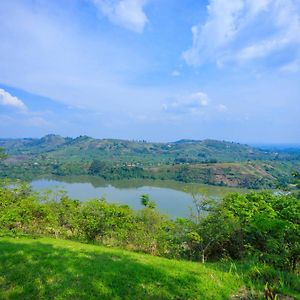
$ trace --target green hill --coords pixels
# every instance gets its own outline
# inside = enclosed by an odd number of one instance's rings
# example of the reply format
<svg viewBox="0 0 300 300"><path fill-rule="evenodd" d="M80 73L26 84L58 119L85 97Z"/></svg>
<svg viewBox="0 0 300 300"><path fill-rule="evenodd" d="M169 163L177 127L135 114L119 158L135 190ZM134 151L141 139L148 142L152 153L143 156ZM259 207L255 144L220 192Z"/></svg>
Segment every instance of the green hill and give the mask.
<svg viewBox="0 0 300 300"><path fill-rule="evenodd" d="M171 260L130 252L74 242L44 238L33 239L21 238L0 238L0 299L133 299L227 299L238 291L244 284L242 278L227 271L218 268L218 264L210 264L204 265L197 263Z"/></svg>
<svg viewBox="0 0 300 300"><path fill-rule="evenodd" d="M164 143L154 143L143 141L133 141L113 139L96 139L85 136L80 136L76 138L65 138L58 135L51 134L38 139L0 139L0 147L4 147L10 155L33 155L46 153L53 158L60 158L67 155L69 159L76 158L87 158L90 160L96 158L109 158L115 161L138 161L144 163L151 162L153 163L158 162L162 163L169 162L181 163L188 162L210 162L211 160L221 162L231 162L253 160L269 160L277 158L284 158L288 157L293 158L292 154L272 152L237 143L213 140L203 140L199 141L193 140L181 140L176 142Z"/></svg>
<svg viewBox="0 0 300 300"><path fill-rule="evenodd" d="M52 134L39 139L0 139L0 147L4 147L8 157L0 166L0 176L5 177L26 179L30 180L38 176L43 176L51 174L62 176L67 175L96 175L108 180L140 178L149 179L166 179L187 182L193 182L251 188L272 188L278 185L286 186L293 181L291 173L300 171L300 150L288 151L271 151L231 142L211 140L183 140L167 143L152 143L144 141L132 141L112 139L96 139L85 136L80 136L76 138L66 138Z"/></svg>

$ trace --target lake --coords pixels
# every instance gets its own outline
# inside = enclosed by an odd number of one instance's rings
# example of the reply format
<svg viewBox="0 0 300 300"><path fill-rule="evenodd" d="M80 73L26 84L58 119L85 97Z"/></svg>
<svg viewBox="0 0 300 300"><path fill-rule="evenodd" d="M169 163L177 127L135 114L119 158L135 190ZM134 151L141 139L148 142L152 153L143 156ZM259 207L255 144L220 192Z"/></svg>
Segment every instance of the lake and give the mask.
<svg viewBox="0 0 300 300"><path fill-rule="evenodd" d="M148 194L151 200L156 202L158 210L172 217L187 217L190 213L190 208L193 204L193 200L192 193L209 196L218 199L231 192L240 192L244 193L248 190L243 189L213 186L200 184L188 183L183 183L172 181L148 180L130 180L108 181L92 176L67 176L63 177L52 177L34 180L31 183L32 188L37 191L50 190L65 190L71 198L83 201L92 198L99 198L104 197L108 202L112 202L126 204L135 209L141 209L140 198L142 194Z"/></svg>

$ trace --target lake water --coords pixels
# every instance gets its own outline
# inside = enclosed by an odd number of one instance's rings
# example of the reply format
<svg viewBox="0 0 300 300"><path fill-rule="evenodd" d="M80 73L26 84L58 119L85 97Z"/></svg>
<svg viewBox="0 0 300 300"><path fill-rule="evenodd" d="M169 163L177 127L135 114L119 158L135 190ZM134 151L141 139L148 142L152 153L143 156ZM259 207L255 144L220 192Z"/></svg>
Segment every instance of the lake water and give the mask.
<svg viewBox="0 0 300 300"><path fill-rule="evenodd" d="M140 198L142 194L148 194L151 200L155 201L158 210L172 217L187 217L190 213L190 208L193 204L193 200L192 193L200 195L204 195L216 198L220 198L231 192L245 192L248 190L224 187L220 187L198 184L189 184L172 181L146 180L130 180L108 181L92 176L68 176L64 177L52 177L40 179L32 181L31 185L33 189L38 191L49 190L65 190L71 198L83 201L93 198L99 198L104 197L108 202L112 202L126 204L135 209L141 209Z"/></svg>

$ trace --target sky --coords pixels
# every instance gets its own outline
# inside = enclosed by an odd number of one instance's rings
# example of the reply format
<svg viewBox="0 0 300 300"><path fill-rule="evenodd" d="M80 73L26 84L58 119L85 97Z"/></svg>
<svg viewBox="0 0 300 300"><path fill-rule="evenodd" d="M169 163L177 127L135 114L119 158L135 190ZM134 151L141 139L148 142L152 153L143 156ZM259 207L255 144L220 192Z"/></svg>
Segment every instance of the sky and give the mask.
<svg viewBox="0 0 300 300"><path fill-rule="evenodd" d="M300 0L294 0L64 0L0 0L0 138L39 137L51 133L74 137L84 135L100 138L114 138L155 141L159 142L183 139L218 139L245 143L282 144L300 144Z"/></svg>

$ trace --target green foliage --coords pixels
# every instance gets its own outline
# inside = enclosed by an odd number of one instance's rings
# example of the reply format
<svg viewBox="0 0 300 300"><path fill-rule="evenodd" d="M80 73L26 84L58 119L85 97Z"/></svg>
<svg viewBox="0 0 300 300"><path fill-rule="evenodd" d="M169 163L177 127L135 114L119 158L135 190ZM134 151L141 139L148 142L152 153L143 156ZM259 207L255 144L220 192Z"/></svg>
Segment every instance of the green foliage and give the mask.
<svg viewBox="0 0 300 300"><path fill-rule="evenodd" d="M141 204L146 207L147 207L150 201L149 195L148 194L145 194L141 195Z"/></svg>
<svg viewBox="0 0 300 300"><path fill-rule="evenodd" d="M165 240L166 229L168 225L168 221L166 217L150 207L146 207L136 213L137 221L134 236L135 243L138 251L145 251L154 255L163 255L167 248L168 247L166 239Z"/></svg>
<svg viewBox="0 0 300 300"><path fill-rule="evenodd" d="M148 194L145 194L141 195L141 204L146 207L154 209L156 207L156 203L153 201L151 201Z"/></svg>
<svg viewBox="0 0 300 300"><path fill-rule="evenodd" d="M34 233L38 233L42 231L47 231L48 225L53 223L53 216L51 211L48 206L40 204L35 194L32 192L27 184L19 183L14 183L7 181L5 182L1 182L0 193L0 230L8 230L16 232Z"/></svg>
<svg viewBox="0 0 300 300"><path fill-rule="evenodd" d="M293 274L281 271L276 270L272 267L266 264L252 264L246 272L248 280L253 284L258 284L264 282L266 283L264 289L265 291L268 290L274 295L278 294L278 293L286 291L288 289L293 290L297 295L300 294L300 281L297 275L293 275Z"/></svg>
<svg viewBox="0 0 300 300"><path fill-rule="evenodd" d="M97 175L106 174L111 171L111 165L104 161L94 160L93 161L89 169L89 173L92 175Z"/></svg>
<svg viewBox="0 0 300 300"><path fill-rule="evenodd" d="M45 202L53 214L54 218L55 218L55 222L53 222L54 226L49 231L57 237L59 236L68 238L69 237L71 238L79 234L79 229L79 215L80 203L78 200L74 200L69 198L63 193L56 195L58 197L56 201L51 199L50 202L47 198Z"/></svg>
<svg viewBox="0 0 300 300"><path fill-rule="evenodd" d="M113 180L126 178L130 179L131 178L139 178L144 177L144 170L140 167L124 165L114 165L105 161L95 160L93 160L88 171L90 175L96 175L101 177L107 180Z"/></svg>
<svg viewBox="0 0 300 300"><path fill-rule="evenodd" d="M90 241L98 241L104 243L105 241L114 242L114 244L126 244L129 238L128 235L134 223L132 210L127 206L123 205L121 206L107 203L104 199L96 199L85 202L81 206L78 222L80 232Z"/></svg>
<svg viewBox="0 0 300 300"><path fill-rule="evenodd" d="M244 195L236 194L232 194L226 197L200 224L199 229L204 235L208 235L208 238L215 235L215 240L210 246L210 254L216 256L229 256L233 258L245 257L248 255L255 255L261 260L282 269L294 271L298 268L299 264L300 244L300 226L299 222L300 218L300 201L291 195L283 195L277 196L268 192L262 192L260 193L251 193Z"/></svg>

